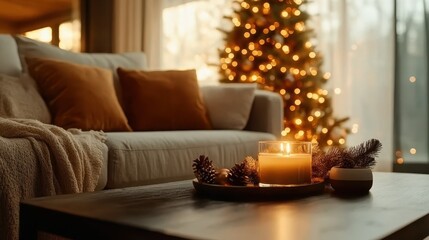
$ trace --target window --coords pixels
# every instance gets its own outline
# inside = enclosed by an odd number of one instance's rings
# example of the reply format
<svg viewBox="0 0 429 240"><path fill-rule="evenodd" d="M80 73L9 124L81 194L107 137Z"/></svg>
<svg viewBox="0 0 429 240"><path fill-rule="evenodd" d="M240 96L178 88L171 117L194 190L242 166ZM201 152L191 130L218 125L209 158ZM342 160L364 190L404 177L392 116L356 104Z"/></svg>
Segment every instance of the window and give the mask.
<svg viewBox="0 0 429 240"><path fill-rule="evenodd" d="M67 50L78 52L80 51L80 21L76 20L72 20L74 21L70 21L62 23L58 26L46 27L27 32L24 33L25 36L36 40L57 45L61 48ZM57 43L52 41L54 39L60 39ZM58 31L54 31L52 30L58 27ZM59 34L55 37L54 34Z"/></svg>
<svg viewBox="0 0 429 240"><path fill-rule="evenodd" d="M159 38L153 39L152 44L158 44L159 53L150 54L147 50L148 56L150 68L168 69L183 69L196 68L198 77L201 84L206 84L217 83L218 79L218 49L224 45L222 32L218 28L230 22L223 19L224 15L232 12L232 1L228 0L165 0L157 2L160 14L153 15L161 19L154 19L148 20L153 27L154 22L159 22L159 28L151 28L151 35L155 31L159 31ZM147 7L148 11L153 11L154 7ZM158 61L150 63L157 57ZM155 47L147 47L153 49Z"/></svg>
<svg viewBox="0 0 429 240"><path fill-rule="evenodd" d="M424 0L410 2L396 0L396 55L395 98L395 166L396 170L419 172L429 171L428 152L429 139L428 132L429 107L428 102L428 52L429 26L427 20L427 7Z"/></svg>

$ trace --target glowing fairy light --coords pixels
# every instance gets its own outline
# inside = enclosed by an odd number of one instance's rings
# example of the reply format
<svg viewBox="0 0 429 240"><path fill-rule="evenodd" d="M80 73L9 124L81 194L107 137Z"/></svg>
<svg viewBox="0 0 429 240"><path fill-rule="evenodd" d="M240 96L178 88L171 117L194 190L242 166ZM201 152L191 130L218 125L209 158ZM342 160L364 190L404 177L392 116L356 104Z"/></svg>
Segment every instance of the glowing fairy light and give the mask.
<svg viewBox="0 0 429 240"><path fill-rule="evenodd" d="M280 31L280 33L284 38L285 36L285 38L289 36L289 34L287 30L284 29Z"/></svg>
<svg viewBox="0 0 429 240"><path fill-rule="evenodd" d="M281 13L281 16L285 18L289 16L289 13L285 10L284 9Z"/></svg>
<svg viewBox="0 0 429 240"><path fill-rule="evenodd" d="M242 7L245 9L249 9L250 8L250 4L246 3L247 2L242 2L241 4L241 8Z"/></svg>
<svg viewBox="0 0 429 240"><path fill-rule="evenodd" d="M329 79L331 77L331 73L327 72L323 75L324 80L325 79Z"/></svg>
<svg viewBox="0 0 429 240"><path fill-rule="evenodd" d="M321 113L318 109L316 112L315 110L314 116L316 117L320 117L321 115Z"/></svg>
<svg viewBox="0 0 429 240"><path fill-rule="evenodd" d="M283 45L282 48L283 52L287 54L291 51L290 50L289 46L285 45Z"/></svg>
<svg viewBox="0 0 429 240"><path fill-rule="evenodd" d="M299 22L295 24L295 30L299 31L303 31L305 28L305 26L303 22Z"/></svg>
<svg viewBox="0 0 429 240"><path fill-rule="evenodd" d="M402 152L399 150L398 149L395 153L395 156L399 158L400 157L402 157Z"/></svg>
<svg viewBox="0 0 429 240"><path fill-rule="evenodd" d="M359 125L356 123L352 125L351 133L352 132L353 133L357 133L359 129Z"/></svg>
<svg viewBox="0 0 429 240"><path fill-rule="evenodd" d="M253 50L255 49L255 44L252 42L251 41L248 45L248 49L252 51Z"/></svg>
<svg viewBox="0 0 429 240"><path fill-rule="evenodd" d="M338 95L341 94L341 89L339 88L335 88L334 91L334 93Z"/></svg>
<svg viewBox="0 0 429 240"><path fill-rule="evenodd" d="M237 18L233 18L232 20L233 24L237 27L239 27L241 24L240 20Z"/></svg>

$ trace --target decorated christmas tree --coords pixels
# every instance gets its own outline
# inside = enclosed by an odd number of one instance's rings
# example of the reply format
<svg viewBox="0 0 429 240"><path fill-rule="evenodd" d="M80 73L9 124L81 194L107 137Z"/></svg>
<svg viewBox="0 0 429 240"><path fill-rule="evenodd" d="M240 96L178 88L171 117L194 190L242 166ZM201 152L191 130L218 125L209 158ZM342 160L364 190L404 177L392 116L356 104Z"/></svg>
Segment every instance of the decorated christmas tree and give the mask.
<svg viewBox="0 0 429 240"><path fill-rule="evenodd" d="M315 36L314 31L305 24L309 18L309 14L304 11L305 2L301 0L239 0L234 2L234 15L226 17L232 21L234 27L229 31L225 31L225 46L220 52L220 64L221 82L248 83L257 83L260 88L281 94L284 101L284 128L281 134L285 140L294 140L317 141L320 147L335 145L344 145L346 136L350 131L341 125L349 118L339 119L332 116L333 111L328 91L322 87L330 77L330 73L325 73L321 70L322 56L316 49L314 44Z"/></svg>

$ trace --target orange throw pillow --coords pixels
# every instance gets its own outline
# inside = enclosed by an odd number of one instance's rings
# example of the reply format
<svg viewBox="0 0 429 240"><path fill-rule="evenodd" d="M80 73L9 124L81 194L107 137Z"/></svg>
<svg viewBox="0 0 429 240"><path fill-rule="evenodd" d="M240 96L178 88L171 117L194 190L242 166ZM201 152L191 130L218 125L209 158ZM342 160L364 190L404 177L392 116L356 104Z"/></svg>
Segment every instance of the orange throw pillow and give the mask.
<svg viewBox="0 0 429 240"><path fill-rule="evenodd" d="M30 74L36 81L39 87L40 92L47 103L53 118L53 124L65 128L78 128L84 130L125 131L131 131L124 113L117 99L114 88L113 81L113 73L106 69L92 67L55 60L36 58L27 58L28 69Z"/></svg>
<svg viewBox="0 0 429 240"><path fill-rule="evenodd" d="M195 70L177 71L146 71L126 70L119 67L117 71L122 89L124 111L133 130L138 131L180 130L198 130L211 129L211 125L207 116L205 107L200 93Z"/></svg>

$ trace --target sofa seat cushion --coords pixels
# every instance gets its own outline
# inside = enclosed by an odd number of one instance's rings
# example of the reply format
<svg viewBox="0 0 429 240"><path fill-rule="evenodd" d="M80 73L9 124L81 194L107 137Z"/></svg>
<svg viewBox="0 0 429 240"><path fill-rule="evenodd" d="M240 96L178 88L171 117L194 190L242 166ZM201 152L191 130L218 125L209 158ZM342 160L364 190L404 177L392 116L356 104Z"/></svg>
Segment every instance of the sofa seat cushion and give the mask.
<svg viewBox="0 0 429 240"><path fill-rule="evenodd" d="M200 155L206 155L218 168L230 168L236 163L240 162L247 156L257 157L258 145L258 141L267 140L275 140L275 136L268 133L234 130L195 130L191 131L166 131L122 133L107 133L108 138L106 142L109 149L108 176L107 188L117 188L188 179L193 179L192 161Z"/></svg>

